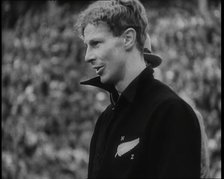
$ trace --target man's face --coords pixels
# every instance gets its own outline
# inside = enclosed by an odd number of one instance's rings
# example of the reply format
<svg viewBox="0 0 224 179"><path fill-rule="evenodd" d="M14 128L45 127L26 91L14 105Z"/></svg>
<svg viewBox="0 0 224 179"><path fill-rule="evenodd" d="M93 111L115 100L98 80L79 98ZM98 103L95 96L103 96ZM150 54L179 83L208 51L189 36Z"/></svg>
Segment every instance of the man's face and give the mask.
<svg viewBox="0 0 224 179"><path fill-rule="evenodd" d="M125 51L123 47L123 42L124 39L120 37L114 37L108 26L104 24L100 24L96 26L92 25L93 24L88 24L85 29L84 32L84 42L87 46L85 58L85 61L91 64L94 69L95 69L97 74L100 76L102 84L103 83L108 83L116 85L121 79L122 81L125 71L125 65L126 61L125 56Z"/></svg>

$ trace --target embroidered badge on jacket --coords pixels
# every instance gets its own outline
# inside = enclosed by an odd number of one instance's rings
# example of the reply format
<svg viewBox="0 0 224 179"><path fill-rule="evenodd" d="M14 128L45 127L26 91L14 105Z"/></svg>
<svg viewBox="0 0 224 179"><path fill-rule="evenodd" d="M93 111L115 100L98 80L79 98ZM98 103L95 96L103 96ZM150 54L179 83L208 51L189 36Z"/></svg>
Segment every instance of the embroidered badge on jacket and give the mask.
<svg viewBox="0 0 224 179"><path fill-rule="evenodd" d="M115 155L115 159L117 156L118 155L120 157L124 154L131 150L136 146L137 146L139 142L139 138L138 138L136 139L135 139L131 141L122 143L117 147L117 151Z"/></svg>

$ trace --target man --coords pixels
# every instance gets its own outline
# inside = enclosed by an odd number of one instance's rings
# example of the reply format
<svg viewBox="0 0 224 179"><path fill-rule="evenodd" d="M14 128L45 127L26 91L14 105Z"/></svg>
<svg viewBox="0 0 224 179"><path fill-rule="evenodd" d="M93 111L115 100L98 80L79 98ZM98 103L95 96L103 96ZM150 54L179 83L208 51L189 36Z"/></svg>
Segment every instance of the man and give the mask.
<svg viewBox="0 0 224 179"><path fill-rule="evenodd" d="M81 83L81 84L97 86L106 90L110 93L111 103L100 116L97 121L90 145L90 150L88 174L88 178L130 178L134 177L139 178L183 178L188 177L198 178L205 175L201 173L201 130L199 122L193 109L167 86L153 77L153 68L158 66L161 62L160 58L150 52L150 40L147 34L148 30L148 23L146 13L142 4L136 0L113 0L111 1L98 1L93 3L81 14L78 22L79 32L86 45L86 50L85 61L91 64L98 76L94 78Z"/></svg>

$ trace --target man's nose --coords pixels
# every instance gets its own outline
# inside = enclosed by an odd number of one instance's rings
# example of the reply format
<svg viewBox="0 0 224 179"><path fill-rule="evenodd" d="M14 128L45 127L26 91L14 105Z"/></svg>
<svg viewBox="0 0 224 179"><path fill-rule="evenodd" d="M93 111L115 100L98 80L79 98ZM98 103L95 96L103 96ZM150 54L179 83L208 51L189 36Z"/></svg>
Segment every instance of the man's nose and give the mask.
<svg viewBox="0 0 224 179"><path fill-rule="evenodd" d="M93 52L89 50L89 48L86 49L85 58L85 62L89 63L93 63L96 59L96 58Z"/></svg>

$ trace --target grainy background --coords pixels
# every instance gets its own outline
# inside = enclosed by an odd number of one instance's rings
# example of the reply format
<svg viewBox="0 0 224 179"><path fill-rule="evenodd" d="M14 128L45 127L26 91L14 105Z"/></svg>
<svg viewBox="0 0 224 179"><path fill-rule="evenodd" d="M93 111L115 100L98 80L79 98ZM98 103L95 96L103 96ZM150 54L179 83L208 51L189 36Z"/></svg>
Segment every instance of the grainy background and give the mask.
<svg viewBox="0 0 224 179"><path fill-rule="evenodd" d="M80 80L89 78L96 74L83 62L84 50L82 42L74 32L74 24L80 11L88 5L88 1L65 2L59 1L2 1L2 10L2 179L72 179L86 178L87 174L89 144L96 120L100 113L109 103L108 94L98 89L91 87L83 87L78 84ZM170 1L152 0L143 2L146 8L150 25L150 33L152 41L152 50L164 59L162 65L155 70L155 77L166 83L185 99L200 111L204 119L208 140L211 164L211 177L221 178L221 156L220 152L221 146L221 5L220 0L212 1L199 0L195 1L175 0Z"/></svg>

